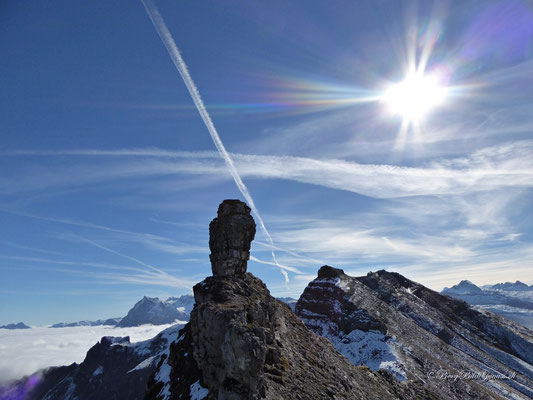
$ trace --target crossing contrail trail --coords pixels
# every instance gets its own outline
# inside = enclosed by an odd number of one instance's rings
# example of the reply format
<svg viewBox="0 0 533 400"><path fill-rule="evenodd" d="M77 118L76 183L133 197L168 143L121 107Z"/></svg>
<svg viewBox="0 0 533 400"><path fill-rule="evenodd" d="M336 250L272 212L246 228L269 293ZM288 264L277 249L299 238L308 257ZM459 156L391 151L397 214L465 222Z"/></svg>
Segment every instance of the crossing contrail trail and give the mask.
<svg viewBox="0 0 533 400"><path fill-rule="evenodd" d="M181 76L205 125L219 153L224 160L239 190L249 205L257 219L261 230L265 235L269 243L274 246L273 240L264 223L246 186L240 176L231 157L227 151L210 117L193 80L174 40L155 4L150 0L141 0L156 30L167 50L173 62ZM287 283L289 281L287 273L277 261L274 250L272 248L272 256L275 263L279 268Z"/></svg>

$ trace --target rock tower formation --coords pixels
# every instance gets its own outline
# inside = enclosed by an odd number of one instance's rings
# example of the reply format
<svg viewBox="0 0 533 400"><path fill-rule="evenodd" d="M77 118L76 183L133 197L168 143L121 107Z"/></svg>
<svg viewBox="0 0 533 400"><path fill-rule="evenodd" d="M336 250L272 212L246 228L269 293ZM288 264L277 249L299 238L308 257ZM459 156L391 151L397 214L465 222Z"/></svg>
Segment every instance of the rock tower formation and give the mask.
<svg viewBox="0 0 533 400"><path fill-rule="evenodd" d="M533 399L533 335L531 330L487 312L481 313L465 303L439 294L396 273L380 271L361 277L350 277L341 270L326 266L319 270L317 279L311 282L298 301L295 315L287 305L272 297L264 283L246 271L249 248L255 229L249 210L243 203L233 200L223 202L211 227L211 245L214 274L194 286L195 303L188 325L170 327L148 341L130 343L129 338L104 338L90 350L82 363L63 367L53 367L0 388L0 400L24 399L29 400L91 400L326 400L394 400ZM459 378L466 373L489 373L481 379ZM492 380L500 374L513 378Z"/></svg>
<svg viewBox="0 0 533 400"><path fill-rule="evenodd" d="M256 230L256 225L250 213L250 208L245 203L238 200L224 200L220 205L218 209L217 217L212 220L209 227L210 238L209 243L211 253L210 258L212 270L214 276L221 276L242 275L246 273L247 269L247 263L250 253L250 245L255 236Z"/></svg>
<svg viewBox="0 0 533 400"><path fill-rule="evenodd" d="M251 241L255 234L255 225L248 206L237 200L225 200L219 207L217 217L210 223L210 244L213 275L194 286L195 305L188 323L170 348L169 355L161 360L153 379L148 386L146 400L174 400L190 398L212 400L265 400L366 399L376 398L385 399L429 399L434 398L420 387L401 385L389 374L356 367L337 351L329 341L310 332L287 305L272 297L264 283L246 271Z"/></svg>

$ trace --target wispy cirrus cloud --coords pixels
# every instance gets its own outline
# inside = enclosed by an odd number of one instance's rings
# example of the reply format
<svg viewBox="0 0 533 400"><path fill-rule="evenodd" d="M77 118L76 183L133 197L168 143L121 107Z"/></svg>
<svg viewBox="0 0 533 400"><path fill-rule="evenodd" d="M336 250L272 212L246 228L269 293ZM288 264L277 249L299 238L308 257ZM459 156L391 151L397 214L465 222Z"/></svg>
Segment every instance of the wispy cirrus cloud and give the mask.
<svg viewBox="0 0 533 400"><path fill-rule="evenodd" d="M240 173L249 179L293 181L362 195L381 200L365 211L321 219L311 215L297 215L293 218L280 214L267 216L279 255L279 262L288 273L301 277L325 263L348 267L360 264L361 271L388 266L424 265L427 270L436 269L445 270L459 264L465 268L480 264L489 246L507 246L506 250L522 248L525 244L520 241L523 232L513 218L513 210L521 208L533 183L533 141L517 141L482 149L462 157L444 158L413 167L409 166L380 164L364 164L351 161L300 157L231 154ZM166 184L171 191L177 177L209 178L222 183L232 178L215 152L178 152L149 148L145 149L99 150L76 150L48 152L16 152L5 156L28 157L28 162L36 165L28 171L20 170L13 186L3 185L4 195L14 196L36 191L51 191L76 185L92 190L97 185L112 182L117 187L128 182L140 182L146 196L164 193ZM207 254L207 246L177 242L161 235L124 230L75 220L39 216L4 208L5 212L100 232L96 240L91 234L83 236L109 249L125 246L139 245L160 253L178 255L190 253ZM129 276L125 274L99 273L99 279L138 283L146 276ZM34 174L43 157L62 161L42 177ZM273 247L267 242L254 246L252 263L269 264L261 254ZM280 289L280 293L288 293L301 283L300 279L289 288ZM76 181L71 173L64 173L66 164L76 170ZM164 282L165 276L151 277L154 282ZM447 283L448 275L442 273L438 281ZM46 176L54 175L52 182L46 182ZM31 185L36 179L41 184L36 188ZM91 161L95 157L99 158L98 165Z"/></svg>
<svg viewBox="0 0 533 400"><path fill-rule="evenodd" d="M252 179L279 179L293 181L353 192L376 198L394 198L410 196L462 194L508 188L528 188L533 186L533 161L530 156L533 149L533 141L518 141L502 145L488 147L464 157L443 159L415 167L383 164L363 164L344 160L307 158L303 157L232 154L235 164L242 176ZM113 158L109 163L102 163L97 167L92 164L76 161L74 167L65 172L63 166L39 172L32 168L20 172L14 177L3 177L4 194L20 192L51 189L71 185L76 186L121 180L141 179L156 176L209 175L225 179L230 177L221 167L222 161L211 153L190 153L161 151L152 149L136 150L119 150L115 153L93 151L68 151L64 155L100 156ZM54 152L56 156L64 153Z"/></svg>
<svg viewBox="0 0 533 400"><path fill-rule="evenodd" d="M51 271L69 275L80 276L86 279L88 278L94 283L109 285L116 285L132 283L137 284L175 288L186 289L188 290L198 281L192 278L174 276L158 268L145 268L102 262L45 258L39 257L12 256L0 255L0 259L9 261L9 268L28 269L43 271Z"/></svg>
<svg viewBox="0 0 533 400"><path fill-rule="evenodd" d="M164 237L150 233L131 231L93 223L73 219L53 217L18 211L13 210L0 207L0 212L12 214L27 218L40 220L55 223L106 232L108 234L107 239L113 242L125 242L139 244L157 250L176 255L182 255L187 253L204 252L206 247L198 245L183 243ZM63 234L58 237L71 240L82 240L78 236L70 234Z"/></svg>

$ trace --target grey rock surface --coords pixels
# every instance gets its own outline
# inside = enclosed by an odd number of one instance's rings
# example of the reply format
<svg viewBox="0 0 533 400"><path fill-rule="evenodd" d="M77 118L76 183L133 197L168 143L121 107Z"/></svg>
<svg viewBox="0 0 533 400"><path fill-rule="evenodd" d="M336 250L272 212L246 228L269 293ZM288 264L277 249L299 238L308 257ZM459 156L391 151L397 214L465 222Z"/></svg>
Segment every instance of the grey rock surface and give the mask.
<svg viewBox="0 0 533 400"><path fill-rule="evenodd" d="M195 304L190 321L180 333L180 337L171 346L168 358L162 359L155 374L148 385L146 399L184 399L233 400L276 399L435 399L439 397L418 382L399 382L387 371L374 372L365 367L355 366L336 350L330 341L311 332L293 312L289 306L273 297L263 282L246 271L250 245L255 233L255 224L245 203L234 200L225 200L219 208L217 218L210 224L210 244L213 275L193 287Z"/></svg>
<svg viewBox="0 0 533 400"><path fill-rule="evenodd" d="M220 205L218 209L217 217L212 220L209 227L210 238L209 242L212 271L214 276L226 276L246 273L250 249L250 245L255 236L256 230L256 225L250 213L250 208L244 203L238 200L224 200Z"/></svg>
<svg viewBox="0 0 533 400"><path fill-rule="evenodd" d="M164 360L150 383L146 399L192 399L191 387L201 387L205 392L205 400L297 399L438 399L438 395L426 389L418 382L399 382L390 374L385 371L374 372L367 368L355 366L336 350L330 341L311 332L290 309L287 305L271 296L263 282L248 273L242 275L209 277L194 287L196 302L190 321L172 346L168 360ZM171 371L166 377L163 371Z"/></svg>
<svg viewBox="0 0 533 400"><path fill-rule="evenodd" d="M318 271L318 277L309 284L297 303L296 313L311 330L331 340L337 349L355 364L364 364L373 369L386 368L399 380L424 382L425 387L438 393L441 398L460 400L464 399L533 398L533 332L525 328L486 311L481 312L464 302L438 293L408 279L397 273L382 271L373 272L361 277L350 277L340 269L324 266ZM511 379L482 379L494 375ZM445 376L458 376L456 380Z"/></svg>

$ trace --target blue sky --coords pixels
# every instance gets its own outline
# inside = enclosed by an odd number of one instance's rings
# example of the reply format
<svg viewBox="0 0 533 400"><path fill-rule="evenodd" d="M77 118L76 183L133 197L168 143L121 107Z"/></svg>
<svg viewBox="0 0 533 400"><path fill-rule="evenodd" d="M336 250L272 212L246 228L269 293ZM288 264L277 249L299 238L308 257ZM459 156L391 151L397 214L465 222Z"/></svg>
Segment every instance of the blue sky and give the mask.
<svg viewBox="0 0 533 400"><path fill-rule="evenodd" d="M155 2L186 63L208 111L273 240L277 267L267 235L258 230L248 269L266 282L273 294L297 296L323 263L331 264L357 276L386 267L437 290L465 278L479 284L519 279L533 285L532 193L533 177L533 4L524 0L411 2L383 1ZM208 225L223 198L243 198L202 121L187 90L141 2L6 1L0 8L0 241L0 324L18 321L36 324L120 316L143 295L166 296L191 293L191 286L209 274ZM437 74L447 92L444 100L420 121L406 125L401 116L391 114L381 97L391 85L402 80L410 67L424 65L425 72Z"/></svg>

